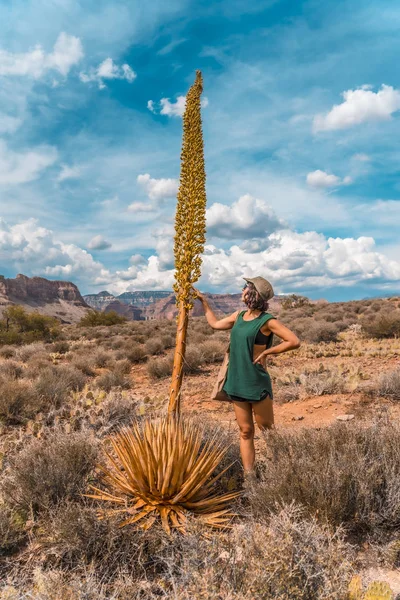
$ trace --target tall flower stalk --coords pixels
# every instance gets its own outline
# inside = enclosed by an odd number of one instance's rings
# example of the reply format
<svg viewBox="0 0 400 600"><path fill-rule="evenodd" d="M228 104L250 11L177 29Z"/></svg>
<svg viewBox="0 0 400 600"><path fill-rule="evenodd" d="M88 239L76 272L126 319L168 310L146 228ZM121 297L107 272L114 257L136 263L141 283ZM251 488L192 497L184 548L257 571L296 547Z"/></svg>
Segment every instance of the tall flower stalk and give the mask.
<svg viewBox="0 0 400 600"><path fill-rule="evenodd" d="M182 144L180 182L178 194L175 221L174 253L175 261L175 282L173 287L176 294L176 302L178 307L177 332L169 404L169 413L180 413L181 389L184 365L189 311L193 306L195 296L191 286L200 278L202 260L201 255L204 249L206 225L205 213L206 209L205 171L201 113L201 94L203 90L203 82L201 72L197 70L196 78L187 95L185 112L183 118L183 140Z"/></svg>

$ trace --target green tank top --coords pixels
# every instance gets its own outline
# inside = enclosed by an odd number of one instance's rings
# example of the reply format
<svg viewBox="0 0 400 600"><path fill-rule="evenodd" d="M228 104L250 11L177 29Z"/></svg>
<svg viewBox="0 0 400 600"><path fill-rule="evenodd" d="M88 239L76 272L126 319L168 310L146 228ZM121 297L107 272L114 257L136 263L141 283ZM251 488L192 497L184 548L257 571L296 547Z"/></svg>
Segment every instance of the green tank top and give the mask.
<svg viewBox="0 0 400 600"><path fill-rule="evenodd" d="M261 364L253 364L253 349L256 336L260 328L268 321L276 317L268 313L262 313L256 318L250 321L243 321L244 310L239 315L231 331L230 342L230 353L227 376L223 389L229 396L236 396L251 401L259 401L265 398L268 394L273 398L271 381L269 373L265 370ZM267 344L267 348L272 347L273 337L273 332L268 337Z"/></svg>

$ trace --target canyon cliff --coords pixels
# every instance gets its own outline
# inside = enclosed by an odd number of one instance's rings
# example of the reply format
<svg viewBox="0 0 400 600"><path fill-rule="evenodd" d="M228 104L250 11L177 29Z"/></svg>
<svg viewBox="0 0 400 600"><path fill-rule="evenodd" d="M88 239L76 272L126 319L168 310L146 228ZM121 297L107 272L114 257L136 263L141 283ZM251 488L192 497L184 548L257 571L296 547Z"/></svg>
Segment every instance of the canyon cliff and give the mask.
<svg viewBox="0 0 400 600"><path fill-rule="evenodd" d="M6 307L13 305L20 305L30 312L36 310L40 313L49 316L57 317L62 323L74 323L80 320L80 318L86 314L90 307L84 300L75 284L65 281L51 281L41 277L34 277L30 278L22 274L18 274L15 279L5 277L0 274L0 316Z"/></svg>

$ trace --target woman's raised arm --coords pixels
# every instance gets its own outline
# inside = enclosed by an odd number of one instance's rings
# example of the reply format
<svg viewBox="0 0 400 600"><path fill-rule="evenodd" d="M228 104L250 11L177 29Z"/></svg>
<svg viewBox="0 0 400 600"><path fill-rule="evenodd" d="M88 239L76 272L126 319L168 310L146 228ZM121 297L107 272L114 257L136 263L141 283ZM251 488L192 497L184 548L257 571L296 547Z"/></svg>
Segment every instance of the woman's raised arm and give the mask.
<svg viewBox="0 0 400 600"><path fill-rule="evenodd" d="M238 315L239 311L237 311L228 316L218 320L214 313L210 307L207 300L204 295L195 288L192 289L196 292L196 297L199 299L203 306L208 324L215 330L228 330L232 328Z"/></svg>

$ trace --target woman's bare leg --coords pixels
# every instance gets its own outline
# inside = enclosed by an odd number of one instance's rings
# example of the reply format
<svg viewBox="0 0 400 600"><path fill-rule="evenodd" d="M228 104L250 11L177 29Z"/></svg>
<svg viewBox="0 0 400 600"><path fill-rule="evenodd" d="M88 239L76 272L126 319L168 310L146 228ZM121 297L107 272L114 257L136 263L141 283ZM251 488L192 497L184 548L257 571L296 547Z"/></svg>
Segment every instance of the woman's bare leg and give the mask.
<svg viewBox="0 0 400 600"><path fill-rule="evenodd" d="M253 409L256 422L260 430L270 429L274 429L274 424L273 401L268 395L264 400L252 404Z"/></svg>
<svg viewBox="0 0 400 600"><path fill-rule="evenodd" d="M255 459L254 434L254 426L252 408L251 404L246 402L234 402L235 415L240 431L240 450L243 466L245 472L253 471Z"/></svg>

